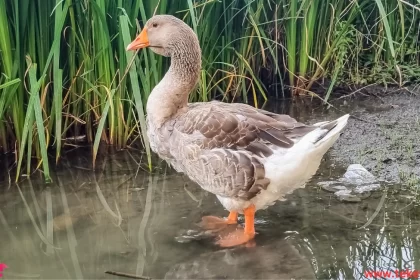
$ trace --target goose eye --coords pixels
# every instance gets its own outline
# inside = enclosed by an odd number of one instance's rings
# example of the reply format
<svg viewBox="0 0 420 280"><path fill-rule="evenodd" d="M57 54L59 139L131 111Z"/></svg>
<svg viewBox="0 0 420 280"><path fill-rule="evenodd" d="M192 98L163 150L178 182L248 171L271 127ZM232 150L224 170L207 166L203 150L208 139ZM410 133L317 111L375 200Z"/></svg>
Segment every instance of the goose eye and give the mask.
<svg viewBox="0 0 420 280"><path fill-rule="evenodd" d="M159 25L157 23L153 23L152 27L153 26L155 28Z"/></svg>

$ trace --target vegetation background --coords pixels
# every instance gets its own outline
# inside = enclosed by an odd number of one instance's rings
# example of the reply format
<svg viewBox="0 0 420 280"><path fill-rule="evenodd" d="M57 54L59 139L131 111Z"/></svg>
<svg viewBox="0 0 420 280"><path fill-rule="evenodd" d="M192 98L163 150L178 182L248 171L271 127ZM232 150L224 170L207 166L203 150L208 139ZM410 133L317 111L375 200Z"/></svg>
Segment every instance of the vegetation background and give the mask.
<svg viewBox="0 0 420 280"><path fill-rule="evenodd" d="M17 177L24 173L29 174L34 170L42 170L47 181L50 177L48 152L53 152L58 163L64 145L73 139L81 137L92 144L94 161L101 141L122 149L141 139L150 163L150 151L145 132L144 106L151 90L159 81L170 63L167 59L155 55L149 50L137 53L126 52L125 48L148 18L155 14L172 14L181 18L191 25L199 36L203 53L203 65L200 82L190 101L217 99L228 101L239 99L257 106L269 95L280 98L314 94L311 90L315 83L327 81L326 92L320 98L327 102L335 85L353 85L361 87L372 84L405 86L420 80L419 49L420 0L187 0L183 1L167 0L0 0L0 153L15 152Z"/></svg>

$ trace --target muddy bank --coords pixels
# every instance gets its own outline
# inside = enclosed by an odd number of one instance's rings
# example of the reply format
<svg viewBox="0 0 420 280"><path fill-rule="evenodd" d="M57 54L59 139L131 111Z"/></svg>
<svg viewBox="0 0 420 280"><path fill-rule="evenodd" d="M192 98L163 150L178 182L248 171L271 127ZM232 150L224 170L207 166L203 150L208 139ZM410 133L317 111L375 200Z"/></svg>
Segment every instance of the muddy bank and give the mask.
<svg viewBox="0 0 420 280"><path fill-rule="evenodd" d="M380 179L397 182L412 186L418 185L420 176L420 147L419 143L420 135L420 96L405 94L392 94L387 96L369 98L357 101L350 99L337 101L334 105L342 110L348 112L364 121L353 118L350 119L348 126L339 140L330 153L338 162L346 165L358 162Z"/></svg>
<svg viewBox="0 0 420 280"><path fill-rule="evenodd" d="M420 184L420 147L419 143L420 135L420 95L377 87L367 94L359 95L343 94L335 95L331 103L333 107L328 108L317 98L303 98L287 102L282 101L276 102L269 101L264 109L283 114L288 114L300 121L306 123L314 123L333 119L349 112L354 117L350 118L348 125L340 138L327 155L327 157L332 157L333 161L345 169L350 164L361 164L369 171L375 175L378 179L401 183L413 186Z"/></svg>

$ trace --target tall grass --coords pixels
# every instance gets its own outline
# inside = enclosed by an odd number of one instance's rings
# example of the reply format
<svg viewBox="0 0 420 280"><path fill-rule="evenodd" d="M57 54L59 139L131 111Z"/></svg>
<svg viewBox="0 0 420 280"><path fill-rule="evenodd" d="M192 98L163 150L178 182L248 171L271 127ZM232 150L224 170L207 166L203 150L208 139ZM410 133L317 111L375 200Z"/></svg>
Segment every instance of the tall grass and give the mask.
<svg viewBox="0 0 420 280"><path fill-rule="evenodd" d="M5 152L16 152L17 177L24 173L29 174L41 166L47 181L50 161L48 153L54 153L55 162L59 162L63 148L75 137L84 137L87 142L92 144L94 163L101 142L122 149L141 140L151 165L150 149L145 132L145 104L152 89L159 81L169 64L169 60L156 55L149 50L143 50L136 55L125 51L125 46L132 40L139 29L155 12L173 14L185 20L198 33L203 53L203 67L199 84L190 101L205 101L217 98L224 101L240 100L258 106L269 94L279 98L310 93L315 83L326 80L330 81L323 99L327 101L336 84L347 83L361 85L380 82L401 85L420 80L418 32L419 1L379 0L372 1L328 0L192 0L183 1L153 0L149 1L127 0L106 1L102 0L75 1L71 0L0 0L0 151Z"/></svg>

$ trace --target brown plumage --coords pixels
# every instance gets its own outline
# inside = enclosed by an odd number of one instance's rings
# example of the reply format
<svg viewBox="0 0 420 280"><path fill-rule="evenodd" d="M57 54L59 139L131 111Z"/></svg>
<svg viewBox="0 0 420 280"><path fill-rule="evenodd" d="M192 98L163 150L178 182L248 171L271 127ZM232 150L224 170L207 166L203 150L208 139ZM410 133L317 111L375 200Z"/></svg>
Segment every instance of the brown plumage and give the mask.
<svg viewBox="0 0 420 280"><path fill-rule="evenodd" d="M162 129L171 130L174 142L166 143L171 152L164 154L175 155L176 161L167 159L178 171L186 170L187 174L205 189L218 195L248 200L256 196L262 189L266 189L270 182L265 176L265 171L261 159L271 156L276 148L289 148L294 145L295 141L317 127L308 126L298 122L292 118L284 118L282 123L268 115L266 111L256 109L244 104L235 104L235 106L218 102L189 104L187 112L174 117L172 121L165 124ZM187 159L182 159L182 155L188 155Z"/></svg>

